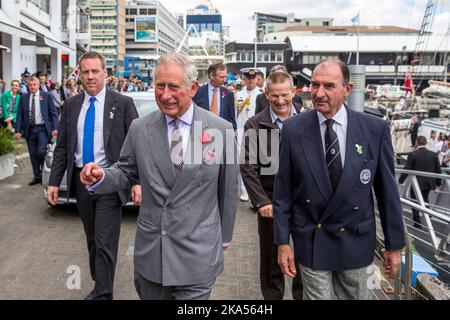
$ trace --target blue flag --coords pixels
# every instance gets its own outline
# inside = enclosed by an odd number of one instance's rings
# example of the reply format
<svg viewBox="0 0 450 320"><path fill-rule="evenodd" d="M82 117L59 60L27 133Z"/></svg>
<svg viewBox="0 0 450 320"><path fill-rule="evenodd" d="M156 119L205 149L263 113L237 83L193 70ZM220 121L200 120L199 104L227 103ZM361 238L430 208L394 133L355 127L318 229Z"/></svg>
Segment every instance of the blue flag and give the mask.
<svg viewBox="0 0 450 320"><path fill-rule="evenodd" d="M359 17L360 19L359 14L360 16L359 12L356 16L351 19L352 22L355 26L355 24L359 24Z"/></svg>

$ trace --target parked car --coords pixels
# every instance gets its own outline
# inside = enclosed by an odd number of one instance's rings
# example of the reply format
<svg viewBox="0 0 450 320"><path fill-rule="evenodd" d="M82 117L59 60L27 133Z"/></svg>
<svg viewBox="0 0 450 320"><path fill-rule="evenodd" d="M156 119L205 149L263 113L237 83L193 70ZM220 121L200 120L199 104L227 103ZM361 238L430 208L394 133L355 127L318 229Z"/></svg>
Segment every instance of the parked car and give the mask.
<svg viewBox="0 0 450 320"><path fill-rule="evenodd" d="M158 109L155 98L154 91L147 91L145 92L133 92L125 93L123 94L130 97L134 99L133 100L137 110L140 117L144 116ZM53 141L53 143L49 144L47 150L46 157L44 163L42 177L42 185L44 192L45 199L47 199L47 189L49 181L54 151L56 145L56 141ZM58 200L58 204L76 204L76 198L72 196L67 197L67 184L66 173L61 182L59 189ZM127 203L127 206L132 206L133 204L131 201Z"/></svg>

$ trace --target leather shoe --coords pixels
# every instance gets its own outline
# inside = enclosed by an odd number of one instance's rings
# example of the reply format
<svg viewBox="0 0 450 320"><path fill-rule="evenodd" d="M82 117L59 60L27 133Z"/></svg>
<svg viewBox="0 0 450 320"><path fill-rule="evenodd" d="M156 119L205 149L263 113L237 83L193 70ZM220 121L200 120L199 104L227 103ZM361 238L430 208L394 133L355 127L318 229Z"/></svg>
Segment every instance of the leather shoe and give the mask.
<svg viewBox="0 0 450 320"><path fill-rule="evenodd" d="M38 184L39 184L43 181L39 178L33 178L32 181L29 182L28 185L31 186Z"/></svg>

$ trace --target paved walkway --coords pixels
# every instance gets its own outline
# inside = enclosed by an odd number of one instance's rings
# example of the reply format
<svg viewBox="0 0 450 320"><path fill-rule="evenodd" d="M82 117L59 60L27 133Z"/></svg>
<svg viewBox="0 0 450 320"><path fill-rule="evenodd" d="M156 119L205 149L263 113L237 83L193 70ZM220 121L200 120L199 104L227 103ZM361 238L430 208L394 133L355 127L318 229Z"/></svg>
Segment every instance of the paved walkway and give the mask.
<svg viewBox="0 0 450 320"><path fill-rule="evenodd" d="M84 233L76 210L73 206L56 208L49 208L43 196L42 186L27 186L32 177L29 159L24 157L20 162L14 176L0 182L0 248L0 299L69 299L81 299L89 293L93 285L88 272L88 258ZM225 252L225 269L217 281L211 299L237 300L262 299L259 281L259 252L256 213L249 209L249 203L239 203L232 246ZM124 213L119 248L119 256L116 272L115 299L138 299L133 282L133 263L132 250L135 234L137 211L128 209ZM81 271L81 287L72 291L67 288L67 281L70 275L67 271L70 266L78 266ZM290 298L290 293L286 292L286 299Z"/></svg>

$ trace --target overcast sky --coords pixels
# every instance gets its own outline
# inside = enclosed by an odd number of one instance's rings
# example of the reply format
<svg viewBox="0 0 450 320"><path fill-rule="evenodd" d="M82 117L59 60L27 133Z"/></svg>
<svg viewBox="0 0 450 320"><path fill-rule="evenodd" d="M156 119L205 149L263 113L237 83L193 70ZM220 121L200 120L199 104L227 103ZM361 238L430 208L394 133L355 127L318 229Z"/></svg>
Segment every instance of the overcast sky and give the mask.
<svg viewBox="0 0 450 320"><path fill-rule="evenodd" d="M296 18L328 17L335 19L334 25L351 25L351 18L355 16L360 12L360 25L393 25L408 28L419 28L423 17L428 0L309 0L212 0L213 5L219 9L223 17L223 24L231 26L231 38L239 42L252 42L255 34L255 22L250 19L254 12L289 14L294 11ZM439 34L445 34L448 28L450 19L450 0L439 0L433 30ZM170 12L186 14L187 9L194 7L202 1L191 0L159 0Z"/></svg>

